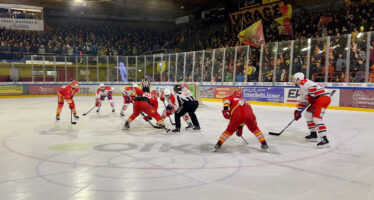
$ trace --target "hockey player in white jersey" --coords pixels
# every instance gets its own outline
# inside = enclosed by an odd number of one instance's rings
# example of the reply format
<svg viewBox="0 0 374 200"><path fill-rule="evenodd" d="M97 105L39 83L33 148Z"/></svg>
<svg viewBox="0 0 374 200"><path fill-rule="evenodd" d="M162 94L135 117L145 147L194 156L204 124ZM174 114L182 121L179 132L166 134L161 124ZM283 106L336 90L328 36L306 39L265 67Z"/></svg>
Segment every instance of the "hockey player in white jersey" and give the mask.
<svg viewBox="0 0 374 200"><path fill-rule="evenodd" d="M297 110L295 110L294 115L295 120L301 119L301 111L308 105L304 117L306 118L307 124L310 131L310 135L306 136L305 139L312 142L317 142L317 147L322 148L329 147L329 142L326 135L326 126L323 121L323 117L325 112L331 101L331 97L329 92L323 86L316 83L308 79L305 79L304 74L300 72L294 74L293 79L295 85L300 87L300 97L299 102L297 106ZM318 142L318 136L321 140Z"/></svg>
<svg viewBox="0 0 374 200"><path fill-rule="evenodd" d="M167 117L168 117L174 113L178 110L178 106L177 106L175 97L173 93L172 93L170 89L166 88L167 89L163 90L160 96L160 100L164 102L166 101L166 107L162 114L162 118L164 119ZM194 127L190 118L188 114L186 113L187 114L183 115L183 118L188 125L187 125L186 129L192 128Z"/></svg>
<svg viewBox="0 0 374 200"><path fill-rule="evenodd" d="M175 132L180 132L181 123L180 122L180 117L181 117L187 113L191 118L192 122L194 126L193 130L200 130L200 126L197 118L195 114L195 112L199 105L199 102L192 96L190 90L185 87L181 86L180 84L176 84L173 88L176 96L176 101L179 108L178 109L175 114L175 120L176 128L172 131Z"/></svg>
<svg viewBox="0 0 374 200"><path fill-rule="evenodd" d="M96 97L96 104L95 104L97 108L96 112L99 112L100 110L102 101L104 101L107 96L109 102L112 109L112 112L115 112L114 104L112 98L112 93L114 89L113 87L107 86L105 86L102 82L97 90Z"/></svg>

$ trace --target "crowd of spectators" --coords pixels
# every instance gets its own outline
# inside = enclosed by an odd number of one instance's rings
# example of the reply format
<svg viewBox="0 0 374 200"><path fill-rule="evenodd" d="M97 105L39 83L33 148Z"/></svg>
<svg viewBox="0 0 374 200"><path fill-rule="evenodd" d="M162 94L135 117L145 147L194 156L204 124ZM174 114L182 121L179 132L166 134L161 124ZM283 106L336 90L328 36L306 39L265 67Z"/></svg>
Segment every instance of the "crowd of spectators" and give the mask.
<svg viewBox="0 0 374 200"><path fill-rule="evenodd" d="M186 57L178 56L177 63L173 63L171 69L174 70L174 65L181 66L186 59L186 81L194 80L199 81L235 81L239 82L246 81L259 81L259 71L262 71L262 81L289 81L289 76L296 72L307 72L307 43L305 38L313 38L310 51L309 78L318 81L323 81L327 70L329 82L343 82L347 80L354 82L363 82L364 78L366 58L371 67L374 63L374 44L370 43L370 55L366 56L367 48L366 36L363 36L363 32L374 30L374 3L352 6L331 8L327 10L300 10L292 15L293 35L280 35L273 19L264 20L264 33L267 44L264 50L264 59L260 61L259 49L251 48L248 60L246 50L240 51L235 59L234 47L229 51L223 52L222 47L232 47L241 45L237 37L242 28L241 25L234 25L229 22L217 26L206 34L199 36L197 40L193 36L196 30L202 28L194 26L189 30L182 30L129 29L124 25L105 24L89 25L74 25L70 24L56 27L51 31L41 33L4 30L0 30L0 52L11 52L66 55L70 56L79 55L138 55L148 51L163 49L173 49L178 52L197 50L208 50L203 61L201 56L195 56L194 72L192 69L192 55ZM277 60L274 60L273 47L270 43L276 41L286 41L295 40L293 60L290 55L290 42L279 43ZM350 54L346 54L347 40L347 34L352 34ZM178 81L183 78L183 71L172 71ZM349 77L346 77L346 71L347 59L350 63ZM332 36L328 50L325 36ZM328 51L328 65L325 64L327 56L326 51ZM213 57L212 49L217 49ZM261 61L263 69L259 69ZM292 69L288 68L292 61ZM203 78L201 75L200 71L203 71ZM168 75L162 75L163 79Z"/></svg>

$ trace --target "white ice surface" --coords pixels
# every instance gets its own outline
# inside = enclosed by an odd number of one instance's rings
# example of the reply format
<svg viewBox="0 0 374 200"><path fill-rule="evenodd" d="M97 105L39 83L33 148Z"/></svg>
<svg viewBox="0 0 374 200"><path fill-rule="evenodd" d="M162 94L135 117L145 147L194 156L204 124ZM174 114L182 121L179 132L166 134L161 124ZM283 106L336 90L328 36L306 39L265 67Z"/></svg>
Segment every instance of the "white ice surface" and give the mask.
<svg viewBox="0 0 374 200"><path fill-rule="evenodd" d="M221 115L221 103L207 103L196 112L202 128L201 132L183 131L178 134L165 135L139 118L132 123L130 130L121 130L125 119L118 116L122 101L120 97L115 97L116 113L111 113L109 104L106 100L99 115L94 110L86 116L81 115L94 105L94 97L75 97L79 118L76 125L70 125L70 111L66 103L59 122L55 120L57 97L45 97L43 98L24 98L0 99L0 200L60 200L71 199L108 200L163 200L196 199L230 200L267 199L271 200L296 199L311 200L320 199L343 200L347 199L374 200L374 113L327 110L325 120L328 130L327 135L332 145L330 149L316 149L316 144L304 141L307 130L304 118L299 120L280 136L268 136L268 131L280 131L293 118L293 108L285 107L253 106L259 126L267 140L270 148L269 152L260 152L260 145L254 136L246 128L243 135L249 144L245 144L242 139L234 135L226 141L220 152L210 152L228 123ZM126 119L131 113L132 107L126 111ZM166 125L172 128L168 119ZM164 105L160 104L159 113Z"/></svg>

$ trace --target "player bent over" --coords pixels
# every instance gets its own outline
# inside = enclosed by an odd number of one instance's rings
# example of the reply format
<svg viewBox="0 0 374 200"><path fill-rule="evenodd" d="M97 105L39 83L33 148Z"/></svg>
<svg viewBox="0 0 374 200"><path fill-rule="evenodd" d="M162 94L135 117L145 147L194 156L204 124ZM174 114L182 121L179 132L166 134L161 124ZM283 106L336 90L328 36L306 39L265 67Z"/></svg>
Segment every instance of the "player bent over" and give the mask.
<svg viewBox="0 0 374 200"><path fill-rule="evenodd" d="M226 119L231 119L225 131L221 135L217 143L214 148L214 152L221 148L222 144L236 131L237 136L242 136L243 126L247 125L248 129L256 136L258 140L261 144L261 149L265 150L269 148L264 137L262 133L258 127L257 124L256 118L250 105L248 102L241 98L241 94L238 90L234 90L231 96L225 97L223 100L224 107L222 111L223 115Z"/></svg>
<svg viewBox="0 0 374 200"><path fill-rule="evenodd" d="M200 130L200 128L198 120L195 114L195 112L199 105L199 102L193 97L191 93L187 87L181 87L183 86L179 84L175 84L173 89L176 95L179 109L176 111L175 116L175 120L176 128L172 131L175 132L180 132L181 123L180 122L180 118L186 114L187 113L191 118L193 125L194 125L193 130Z"/></svg>
<svg viewBox="0 0 374 200"><path fill-rule="evenodd" d="M107 97L109 102L112 109L112 112L115 112L114 104L112 98L112 93L114 89L114 88L109 86L105 86L105 85L101 83L99 88L97 89L96 98L96 104L95 104L97 108L96 112L99 112L101 107L101 102L105 100L105 97Z"/></svg>
<svg viewBox="0 0 374 200"><path fill-rule="evenodd" d="M130 124L133 120L137 118L137 117L141 112L146 113L149 118L155 118L157 121L158 126L162 128L167 132L170 130L165 127L163 120L152 105L151 105L149 100L148 98L143 96L143 91L138 88L133 88L133 92L130 93L134 100L133 109L133 114L129 117L124 126L124 129L128 129L130 128Z"/></svg>
<svg viewBox="0 0 374 200"><path fill-rule="evenodd" d="M178 110L178 106L176 104L175 97L172 93L170 89L167 88L161 93L160 100L164 102L166 100L167 102L166 107L162 114L162 118L164 119L167 117L168 117L174 113ZM188 124L186 128L185 129L193 128L194 127L190 118L188 114L186 112L186 114L182 116L186 123Z"/></svg>
<svg viewBox="0 0 374 200"><path fill-rule="evenodd" d="M65 86L63 86L59 89L57 94L58 98L58 105L56 117L56 120L60 120L60 114L64 104L65 99L69 105L69 108L72 110L74 117L78 119L79 117L76 112L76 109L75 104L73 98L75 94L75 93L79 92L79 86L77 81L73 80L69 85Z"/></svg>
<svg viewBox="0 0 374 200"><path fill-rule="evenodd" d="M307 141L316 142L318 141L318 135L321 141L317 143L317 148L322 148L329 147L329 142L326 135L326 126L322 120L324 114L331 101L331 97L329 92L322 86L310 80L305 78L304 73L299 72L293 75L293 80L295 85L300 87L300 97L297 109L294 113L295 120L301 119L301 112L304 108L310 104L305 113L305 117L307 122L307 125L310 131L310 135L306 136L305 138Z"/></svg>
<svg viewBox="0 0 374 200"><path fill-rule="evenodd" d="M158 91L154 90L150 93L146 92L144 92L142 96L148 98L150 104L155 110L157 113L158 107L158 98L159 94ZM145 115L144 118L145 122L146 121L152 120L152 117Z"/></svg>

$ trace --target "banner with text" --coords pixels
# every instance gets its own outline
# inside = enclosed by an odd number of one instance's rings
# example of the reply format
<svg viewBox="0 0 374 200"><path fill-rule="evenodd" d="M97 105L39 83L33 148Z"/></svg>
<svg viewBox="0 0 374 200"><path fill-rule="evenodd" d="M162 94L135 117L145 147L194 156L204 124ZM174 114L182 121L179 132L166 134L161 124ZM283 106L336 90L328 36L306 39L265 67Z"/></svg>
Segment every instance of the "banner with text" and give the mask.
<svg viewBox="0 0 374 200"><path fill-rule="evenodd" d="M0 94L22 94L23 92L23 86L15 85L3 85L1 86L0 87Z"/></svg>
<svg viewBox="0 0 374 200"><path fill-rule="evenodd" d="M374 90L363 90L349 89L345 89L340 91L340 106L347 107L369 108L374 108Z"/></svg>
<svg viewBox="0 0 374 200"><path fill-rule="evenodd" d="M29 19L25 19L7 18L0 18L0 28L6 29L17 30L39 31L44 31L44 22L43 20Z"/></svg>
<svg viewBox="0 0 374 200"><path fill-rule="evenodd" d="M231 95L233 90L236 89L240 90L240 88L236 87L216 87L214 91L214 98L221 99L225 98L226 97Z"/></svg>
<svg viewBox="0 0 374 200"><path fill-rule="evenodd" d="M275 3L262 6L245 9L235 12L230 14L230 17L232 24L241 24L243 19L243 24L246 26L250 25L261 19L264 20L277 18L282 16L281 15L280 6L284 6L283 2L279 2Z"/></svg>
<svg viewBox="0 0 374 200"><path fill-rule="evenodd" d="M244 87L242 90L242 95L245 100L252 101L274 102L279 102L283 103L284 101L284 89L282 88L254 87Z"/></svg>
<svg viewBox="0 0 374 200"><path fill-rule="evenodd" d="M297 103L299 102L300 90L299 88L284 88L284 103ZM340 98L340 89L327 89L331 91L329 92L335 91L334 95L333 96L331 101L330 106L339 106Z"/></svg>

